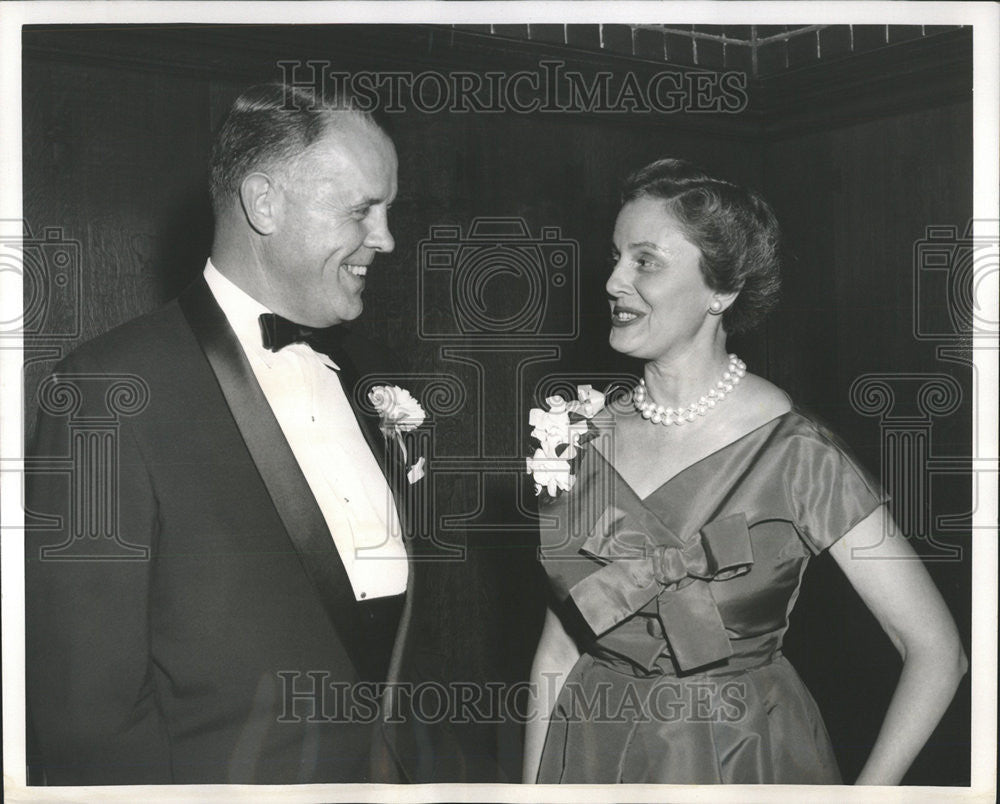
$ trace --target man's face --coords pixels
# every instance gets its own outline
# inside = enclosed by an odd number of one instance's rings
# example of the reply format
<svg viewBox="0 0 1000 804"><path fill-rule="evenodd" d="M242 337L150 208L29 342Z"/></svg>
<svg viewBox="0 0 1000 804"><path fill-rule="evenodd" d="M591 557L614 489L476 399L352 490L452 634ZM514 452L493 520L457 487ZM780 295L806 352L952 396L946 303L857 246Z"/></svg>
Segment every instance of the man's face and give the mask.
<svg viewBox="0 0 1000 804"><path fill-rule="evenodd" d="M351 120L341 129L328 132L297 157L276 171L275 229L264 239L265 278L274 310L301 324L323 327L353 320L362 313L365 276L377 252L392 252L395 243L388 229L388 210L397 193L397 160L393 144L382 131Z"/></svg>

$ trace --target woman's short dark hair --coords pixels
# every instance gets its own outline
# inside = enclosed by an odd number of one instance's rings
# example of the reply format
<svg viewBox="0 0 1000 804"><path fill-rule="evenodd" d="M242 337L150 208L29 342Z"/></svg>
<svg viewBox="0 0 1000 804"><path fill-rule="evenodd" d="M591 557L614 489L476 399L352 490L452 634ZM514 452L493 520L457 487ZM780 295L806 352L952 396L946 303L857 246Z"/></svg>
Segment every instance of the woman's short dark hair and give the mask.
<svg viewBox="0 0 1000 804"><path fill-rule="evenodd" d="M236 199L243 179L254 171L295 157L319 139L338 119L346 116L378 129L371 115L355 108L350 97L321 96L310 89L275 82L251 86L237 98L217 134L212 148L210 179L210 188L213 204L217 211L226 203Z"/></svg>
<svg viewBox="0 0 1000 804"><path fill-rule="evenodd" d="M723 314L723 325L727 333L745 332L755 327L777 303L780 286L780 229L771 207L756 192L713 177L684 160L666 158L656 161L631 174L623 184L622 205L640 197L663 199L668 213L676 218L688 240L701 250L700 266L708 286L722 292L740 291L738 297Z"/></svg>

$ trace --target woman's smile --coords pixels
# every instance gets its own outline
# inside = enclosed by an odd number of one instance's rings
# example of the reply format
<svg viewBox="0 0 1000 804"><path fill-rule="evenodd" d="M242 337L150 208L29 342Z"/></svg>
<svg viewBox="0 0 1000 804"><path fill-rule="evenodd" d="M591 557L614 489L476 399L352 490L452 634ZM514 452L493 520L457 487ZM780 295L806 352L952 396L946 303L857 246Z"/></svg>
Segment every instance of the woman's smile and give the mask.
<svg viewBox="0 0 1000 804"><path fill-rule="evenodd" d="M640 311L624 306L616 304L612 304L611 315L611 322L613 327L626 327L631 325L644 318L646 314Z"/></svg>

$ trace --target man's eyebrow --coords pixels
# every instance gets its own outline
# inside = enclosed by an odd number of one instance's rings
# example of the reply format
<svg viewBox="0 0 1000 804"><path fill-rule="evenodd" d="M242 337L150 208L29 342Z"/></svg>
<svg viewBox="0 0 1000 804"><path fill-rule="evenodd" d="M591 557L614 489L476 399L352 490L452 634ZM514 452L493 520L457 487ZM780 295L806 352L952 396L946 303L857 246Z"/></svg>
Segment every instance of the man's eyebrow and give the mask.
<svg viewBox="0 0 1000 804"><path fill-rule="evenodd" d="M351 205L351 209L358 209L372 206L386 202L386 198L379 196L373 196L369 197L366 197L359 201Z"/></svg>

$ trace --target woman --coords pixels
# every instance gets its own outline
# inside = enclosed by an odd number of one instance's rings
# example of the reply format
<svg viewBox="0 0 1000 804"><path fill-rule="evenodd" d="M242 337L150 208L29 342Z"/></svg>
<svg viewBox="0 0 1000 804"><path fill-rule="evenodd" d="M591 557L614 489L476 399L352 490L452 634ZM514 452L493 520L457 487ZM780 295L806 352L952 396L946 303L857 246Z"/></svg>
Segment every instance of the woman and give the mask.
<svg viewBox="0 0 1000 804"><path fill-rule="evenodd" d="M892 560L915 556L886 511L884 495L827 431L794 408L786 394L726 353L726 335L749 330L774 305L778 288L778 226L768 205L754 193L710 177L680 160L664 159L647 166L628 179L614 233L614 266L607 284L611 318L610 342L615 351L647 361L629 410L609 414L612 437L581 446L574 486L543 509L555 525L542 531L542 559L558 603L548 614L532 670L540 709L527 728L524 780L545 783L840 783L840 776L823 721L811 696L780 650L807 559L827 548L904 659L902 672L873 749L856 783L897 785L945 711L967 666L953 620L920 561ZM865 560L851 559L854 548L863 548Z"/></svg>

